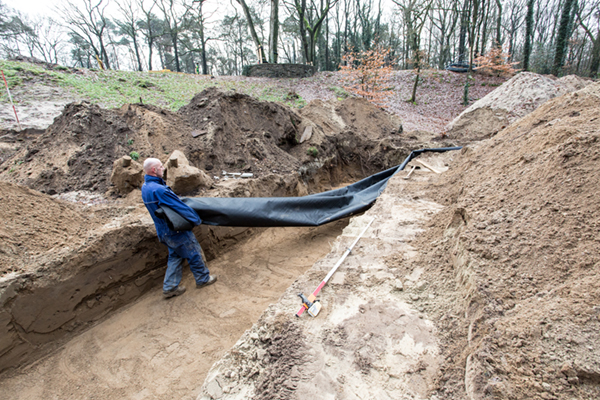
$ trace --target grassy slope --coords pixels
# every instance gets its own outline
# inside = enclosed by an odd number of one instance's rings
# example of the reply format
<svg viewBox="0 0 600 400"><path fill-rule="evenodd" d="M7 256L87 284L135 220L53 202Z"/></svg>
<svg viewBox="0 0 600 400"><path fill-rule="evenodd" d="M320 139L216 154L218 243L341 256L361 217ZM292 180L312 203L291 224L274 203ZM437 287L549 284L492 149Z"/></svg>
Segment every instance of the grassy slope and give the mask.
<svg viewBox="0 0 600 400"><path fill-rule="evenodd" d="M279 80L274 80L272 85L241 77L235 80L215 79L208 76L168 72L133 72L127 71L73 70L63 67L58 67L52 70L41 65L22 62L0 60L0 67L4 72L11 92L20 92L29 84L52 86L58 86L65 90L75 98L86 99L107 108L118 107L125 103L137 103L141 98L144 103L156 105L174 111L188 103L194 95L211 86L218 86L226 90L233 90L254 96L262 100L286 103L291 106L299 107L305 104L304 99L289 95L290 89L280 84ZM0 101L6 104L9 100L5 90L3 90ZM32 101L26 96L19 96L15 101Z"/></svg>

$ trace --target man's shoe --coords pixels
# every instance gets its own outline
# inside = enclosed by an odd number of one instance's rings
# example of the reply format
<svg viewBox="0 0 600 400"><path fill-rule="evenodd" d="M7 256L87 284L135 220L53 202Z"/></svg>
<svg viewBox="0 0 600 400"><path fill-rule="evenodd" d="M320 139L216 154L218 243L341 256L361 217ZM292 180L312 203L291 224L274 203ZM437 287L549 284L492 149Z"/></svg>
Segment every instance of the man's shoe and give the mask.
<svg viewBox="0 0 600 400"><path fill-rule="evenodd" d="M183 286L179 286L169 291L163 291L163 295L165 299L167 299L173 297L178 296L182 294L186 291L186 288Z"/></svg>
<svg viewBox="0 0 600 400"><path fill-rule="evenodd" d="M217 280L217 276L215 275L210 275L208 281L203 283L197 284L196 283L196 288L199 289L212 284L216 282Z"/></svg>

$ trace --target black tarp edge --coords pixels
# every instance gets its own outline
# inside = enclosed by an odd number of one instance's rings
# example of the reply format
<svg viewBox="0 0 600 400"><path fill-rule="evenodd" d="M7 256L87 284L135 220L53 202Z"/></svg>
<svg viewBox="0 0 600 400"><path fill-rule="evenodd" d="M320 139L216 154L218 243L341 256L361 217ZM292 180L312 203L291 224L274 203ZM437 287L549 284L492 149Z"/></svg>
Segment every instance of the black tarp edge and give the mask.
<svg viewBox="0 0 600 400"><path fill-rule="evenodd" d="M324 192L300 197L232 198L203 197L193 198L182 198L182 201L195 210L204 224L216 226L255 227L317 226L337 220L363 211L369 208L386 187L390 178L403 169L414 158L426 152L441 152L459 150L463 147L447 147L443 148L422 149L412 151L402 164L370 176L346 187ZM163 206L156 211L156 216L165 219L172 230L179 231L191 230L193 225L169 207Z"/></svg>

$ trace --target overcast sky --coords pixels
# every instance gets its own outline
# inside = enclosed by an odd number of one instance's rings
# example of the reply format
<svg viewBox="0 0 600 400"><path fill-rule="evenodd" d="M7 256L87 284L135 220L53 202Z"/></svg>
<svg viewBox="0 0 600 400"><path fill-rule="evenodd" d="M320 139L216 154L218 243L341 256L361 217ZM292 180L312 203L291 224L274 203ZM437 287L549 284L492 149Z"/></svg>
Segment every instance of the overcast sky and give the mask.
<svg viewBox="0 0 600 400"><path fill-rule="evenodd" d="M51 7L62 2L59 0L52 1L44 0L0 0L9 7L15 9L31 16L37 15L52 15L53 13Z"/></svg>
<svg viewBox="0 0 600 400"><path fill-rule="evenodd" d="M46 16L55 16L54 8L64 3L64 0L0 0L11 8L18 10L32 17L37 15ZM215 8L223 9L223 5L227 9L232 8L231 0L210 0L205 3L204 10L209 11ZM386 21L391 9L393 9L394 5L391 0L381 0L384 7L384 18ZM109 0L109 9L113 8L117 13L116 9L115 0ZM76 0L72 0L75 4L80 3ZM282 9L279 13L283 13Z"/></svg>

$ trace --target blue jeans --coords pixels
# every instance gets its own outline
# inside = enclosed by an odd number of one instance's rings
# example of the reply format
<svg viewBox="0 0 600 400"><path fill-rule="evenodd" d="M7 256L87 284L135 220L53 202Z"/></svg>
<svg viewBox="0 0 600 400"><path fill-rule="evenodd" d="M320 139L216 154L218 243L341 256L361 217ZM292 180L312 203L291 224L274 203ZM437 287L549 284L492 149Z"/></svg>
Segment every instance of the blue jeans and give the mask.
<svg viewBox="0 0 600 400"><path fill-rule="evenodd" d="M190 230L172 235L163 237L163 241L168 247L169 252L167 268L165 275L163 286L163 291L167 291L175 289L180 284L182 277L182 268L183 260L187 259L190 268L198 285L209 280L209 271L205 265L201 253L201 248L194 234Z"/></svg>

